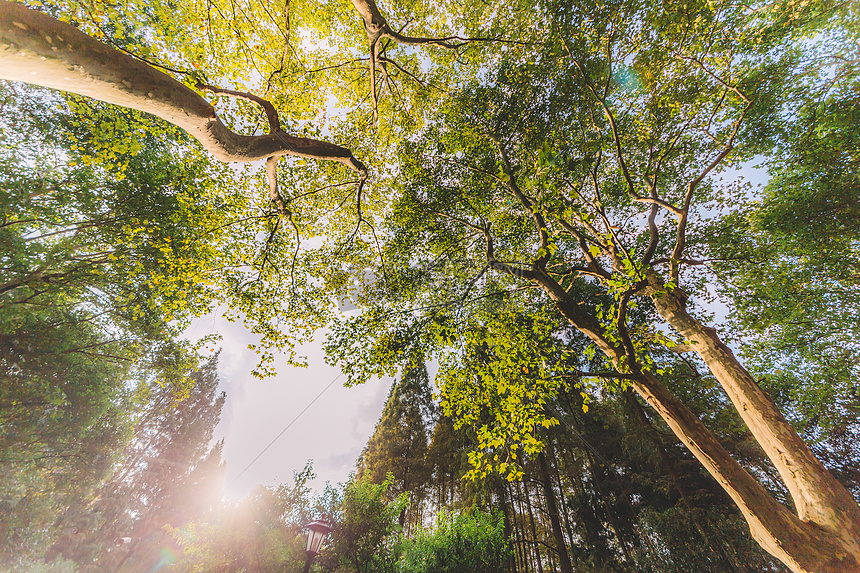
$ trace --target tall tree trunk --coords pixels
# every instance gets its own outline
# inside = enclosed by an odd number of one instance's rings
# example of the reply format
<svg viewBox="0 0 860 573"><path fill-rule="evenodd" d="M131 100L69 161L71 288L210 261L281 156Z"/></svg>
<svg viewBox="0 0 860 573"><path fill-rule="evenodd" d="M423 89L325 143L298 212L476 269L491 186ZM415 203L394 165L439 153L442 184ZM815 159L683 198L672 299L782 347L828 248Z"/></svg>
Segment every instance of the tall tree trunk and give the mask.
<svg viewBox="0 0 860 573"><path fill-rule="evenodd" d="M530 555L525 530L525 517L526 513L523 508L523 503L522 496L519 491L519 485L516 481L511 484L512 498L515 504L518 519L515 520L515 525L520 553L521 565L522 570L528 572L532 571Z"/></svg>
<svg viewBox="0 0 860 573"><path fill-rule="evenodd" d="M553 533L556 543L560 566L562 573L573 573L572 565L567 548L560 522L558 508L548 466L545 455L541 452L537 457L541 475L541 480L547 505L547 512L550 519Z"/></svg>
<svg viewBox="0 0 860 573"><path fill-rule="evenodd" d="M550 445L550 451L554 463L549 465L553 470L555 479L559 489L561 504L561 514L563 517L565 530L567 534L567 539L574 540L573 531L570 519L570 510L565 493L565 489L564 482L562 478L560 466L562 462L561 458L557 453L555 442L551 440ZM571 558L572 566L575 559Z"/></svg>
<svg viewBox="0 0 860 573"><path fill-rule="evenodd" d="M823 467L782 417L775 406L717 337L716 332L691 318L677 294L666 292L657 274L649 273L650 292L659 312L694 345L727 391L756 439L771 449L764 449L775 463L779 462L789 474L787 485L791 483L805 508L803 517L794 514L772 497L722 446L701 421L650 372L636 369L635 359L606 338L598 321L579 306L573 298L550 276L540 270L527 272L526 277L541 286L569 322L589 338L613 363L619 372L630 372L630 385L664 420L674 433L729 495L741 511L755 540L766 550L796 573L841 573L860 570L860 508L849 493Z"/></svg>
<svg viewBox="0 0 860 573"><path fill-rule="evenodd" d="M618 523L615 512L609 503L608 497L603 487L603 472L600 465L595 462L591 452L585 451L588 460L596 491L606 512L606 516L615 535L625 559L625 569L629 569L635 566L635 561L632 557L629 551L628 545Z"/></svg>
<svg viewBox="0 0 860 573"><path fill-rule="evenodd" d="M620 562L616 553L611 550L600 533L604 528L604 524L590 503L586 509L586 514L579 513L576 520L582 527L586 541L586 553L595 555L598 561L605 564L608 568L614 571L620 571ZM604 504L598 481L590 454L586 449L582 450L586 460L582 462L572 456L572 449L567 449L569 467L582 467L577 475L578 479L571 482L580 499L586 499L590 490L583 476L583 471L587 469L592 478L593 483L591 487L596 497ZM575 415L575 409L567 392L561 392L568 411L577 427L577 432L581 435L582 429Z"/></svg>
<svg viewBox="0 0 860 573"><path fill-rule="evenodd" d="M504 534L506 540L511 540L513 533L511 519L511 515L512 509L508 501L509 497L508 492L508 484L507 480L502 480L498 488L499 501L503 512L504 524ZM514 552L511 552L508 562L508 573L517 573L517 565Z"/></svg>
<svg viewBox="0 0 860 573"><path fill-rule="evenodd" d="M531 541L530 545L534 552L537 565L538 573L543 573L543 567L540 548L539 550L537 531L529 492L526 482L522 482L523 493L530 525L531 535Z"/></svg>
<svg viewBox="0 0 860 573"><path fill-rule="evenodd" d="M617 521L616 513L611 506L607 495L603 487L604 479L604 473L602 469L602 464L599 464L595 461L591 451L585 449L584 451L595 489L605 512L611 528L617 540L619 546L624 557L624 569L628 569L635 567L636 563L629 551L628 544ZM579 410L571 404L569 395L565 392L564 396L572 419L580 435L584 434L584 429L576 413Z"/></svg>
<svg viewBox="0 0 860 573"><path fill-rule="evenodd" d="M849 492L829 473L784 418L774 403L737 359L732 351L722 342L714 328L707 327L688 313L685 299L676 292L668 292L659 276L653 273L647 277L654 286L649 290L659 314L686 338L690 347L697 352L726 392L734 406L757 441L774 464L790 493L801 521L810 521L829 529L840 529L850 534L856 544L860 534L860 509Z"/></svg>

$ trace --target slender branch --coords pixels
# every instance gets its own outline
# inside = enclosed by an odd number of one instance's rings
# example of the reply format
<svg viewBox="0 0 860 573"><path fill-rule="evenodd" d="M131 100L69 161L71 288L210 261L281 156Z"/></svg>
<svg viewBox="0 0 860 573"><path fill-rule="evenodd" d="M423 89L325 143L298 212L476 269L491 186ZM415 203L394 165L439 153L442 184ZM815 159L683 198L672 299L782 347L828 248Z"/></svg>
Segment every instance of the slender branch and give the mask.
<svg viewBox="0 0 860 573"><path fill-rule="evenodd" d="M472 223L467 220L439 211L433 210L428 211L434 214L451 220L473 229L479 231L483 232L485 229L485 227L479 226Z"/></svg>
<svg viewBox="0 0 860 573"><path fill-rule="evenodd" d="M49 284L58 282L66 278L76 271L80 271L80 267L75 267L64 272L44 273L44 270L37 271L26 277L16 279L0 285L0 294L4 294L8 292L24 286L28 286L32 283L36 283L40 282ZM94 264L100 264L99 261Z"/></svg>
<svg viewBox="0 0 860 573"><path fill-rule="evenodd" d="M365 181L363 176L359 181L357 188L355 201L356 207L357 219L355 227L348 237L341 244L335 252L336 255L340 253L342 248L351 242L359 232L362 223L366 223L363 216L361 203L362 193Z"/></svg>
<svg viewBox="0 0 860 573"><path fill-rule="evenodd" d="M608 94L609 82L607 82L602 96L598 94L596 88L591 81L582 65L572 54L566 42L563 41L563 45L568 53L571 60L579 72L586 86L594 99L601 107L605 116L609 122L612 133L617 158L627 185L628 194L635 199L641 198L635 191L635 187L631 176L623 155L620 137L616 121L614 116L606 104L606 98Z"/></svg>
<svg viewBox="0 0 860 573"><path fill-rule="evenodd" d="M327 185L289 198L285 203L290 203L297 200L316 193L330 189L341 187L349 185L355 185L360 182L357 180L351 180L346 182L334 184Z"/></svg>
<svg viewBox="0 0 860 573"><path fill-rule="evenodd" d="M496 270L517 278L525 278L531 280L535 280L538 274L533 271L521 268L515 267L509 264L497 260L495 256L493 241L490 231L490 223L486 227L481 229L486 241L486 252L487 264L489 268Z"/></svg>
<svg viewBox="0 0 860 573"><path fill-rule="evenodd" d="M389 58L383 56L379 56L378 59L380 62L384 62L393 65L399 71L407 75L423 87L427 87L426 83L415 75L399 65L396 61Z"/></svg>
<svg viewBox="0 0 860 573"><path fill-rule="evenodd" d="M357 58L342 63L323 67L305 71L306 74L311 74L338 68L355 63L360 62L368 61L370 58Z"/></svg>
<svg viewBox="0 0 860 573"><path fill-rule="evenodd" d="M629 288L620 297L617 315L617 327L621 341L624 346L627 356L627 365L632 369L638 370L636 355L634 346L630 337L626 321L628 303L632 292Z"/></svg>
<svg viewBox="0 0 860 573"><path fill-rule="evenodd" d="M649 244L641 260L643 265L648 265L655 252L659 242L659 230L656 221L656 216L658 211L657 204L652 204L650 210L648 220L649 240Z"/></svg>
<svg viewBox="0 0 860 573"><path fill-rule="evenodd" d="M677 55L676 57L682 60L692 62L699 66L705 73L720 84L725 88L733 92L747 104L751 104L751 99L747 96L738 88L732 85L720 78L713 72L707 68L703 62L696 58L691 56L687 56Z"/></svg>
<svg viewBox="0 0 860 573"><path fill-rule="evenodd" d="M607 250L606 246L601 242L586 236L567 221L563 219L557 219L562 227L578 240L580 249L588 264L590 271L598 276L608 279L612 275L602 267L590 251L588 246L589 242L598 244L603 250Z"/></svg>
<svg viewBox="0 0 860 573"><path fill-rule="evenodd" d="M281 218L276 219L273 227L267 238L266 243L264 247L263 254L263 259L260 266L258 274L257 281L261 280L263 271L268 260L271 245L278 230L280 225Z"/></svg>
<svg viewBox="0 0 860 573"><path fill-rule="evenodd" d="M489 137L493 142L498 150L507 179L504 183L529 213L535 224L540 238L540 246L545 252L536 259L534 263L537 267L544 268L550 257L547 247L549 242L549 237L547 225L543 216L517 184L514 171L507 153L498 138L491 135Z"/></svg>
<svg viewBox="0 0 860 573"><path fill-rule="evenodd" d="M239 218L217 226L208 229L194 236L194 240L199 239L206 235L239 223L262 219L268 219L276 215L272 213L260 215L255 215Z"/></svg>
<svg viewBox="0 0 860 573"><path fill-rule="evenodd" d="M446 156L424 155L425 157L441 161L459 166L471 171L485 176L502 185L506 185L506 183L494 173L472 166L463 162L458 161Z"/></svg>
<svg viewBox="0 0 860 573"><path fill-rule="evenodd" d="M281 62L282 69L286 62L290 48L290 36L291 32L290 15L290 0L285 0L284 7L284 14L285 30L284 34L285 38L285 44ZM266 3L261 0L261 5Z"/></svg>
<svg viewBox="0 0 860 573"><path fill-rule="evenodd" d="M613 226L606 215L605 211L599 203L596 206L596 210L612 238L609 244L612 248L609 253L612 258L614 267L620 271L623 267L623 260L619 260L615 246L619 248L626 259L629 261L640 280L643 279L638 267L634 263L630 254L626 247L620 239L615 231L616 227ZM595 175L594 180L595 188L598 189L597 181Z"/></svg>
<svg viewBox="0 0 860 573"><path fill-rule="evenodd" d="M277 111L271 102L263 98L250 93L216 87L199 81L195 84L198 89L209 91L213 93L225 95L235 98L253 102L261 106L265 112L270 126L270 133L275 133L281 131L280 123Z"/></svg>
<svg viewBox="0 0 860 573"><path fill-rule="evenodd" d="M299 229L290 212L288 219L292 226L295 232L296 244L291 263L290 278L291 276L291 292L295 292L295 268L300 248L301 242Z"/></svg>
<svg viewBox="0 0 860 573"><path fill-rule="evenodd" d="M53 236L70 233L75 233L88 228L96 227L118 220L114 217L104 217L106 218L91 220L86 222L82 222L73 227L64 228L34 236L28 236L23 239L27 242L43 240L44 239ZM33 219L29 221L40 220L38 219Z"/></svg>
<svg viewBox="0 0 860 573"><path fill-rule="evenodd" d="M428 45L449 49L456 49L473 42L496 42L523 45L531 45L531 43L508 40L496 37L472 37L450 36L439 38L413 37L403 35L388 28L386 28L380 36L394 40L401 44L413 46Z"/></svg>
<svg viewBox="0 0 860 573"><path fill-rule="evenodd" d="M667 210L671 212L677 216L681 216L682 210L668 202L664 200L651 196L653 197L635 197L633 200L640 203L649 204L662 207Z"/></svg>
<svg viewBox="0 0 860 573"><path fill-rule="evenodd" d="M583 234L568 222L560 218L558 220L566 230L578 238L586 240L588 242L598 245L605 250L609 250L610 246L602 240L602 234L590 223L574 212L573 213L576 223L586 229L591 235L590 237ZM592 210L597 211L598 207L589 200L585 198L578 188L577 190L568 180L563 180L570 186L581 202L589 206ZM567 202L572 205L574 203L565 197Z"/></svg>
<svg viewBox="0 0 860 573"><path fill-rule="evenodd" d="M735 122L731 133L723 148L709 165L694 179L689 182L682 209L682 213L679 218L676 237L676 243L672 255L670 275L674 281L678 281L680 267L676 262L682 258L685 247L686 229L693 192L705 177L723 161L733 149L734 140L746 115L752 106L752 102L748 102Z"/></svg>
<svg viewBox="0 0 860 573"><path fill-rule="evenodd" d="M596 278L603 279L607 278L607 277L586 267L585 268L581 267L573 266L561 272L557 272L549 270L546 272L551 276L558 277L563 281L564 277L577 276L592 276Z"/></svg>
<svg viewBox="0 0 860 573"><path fill-rule="evenodd" d="M22 224L40 221L43 219L37 218L30 218L28 219L19 219L10 221L6 221L0 225L0 229L1 228L18 224Z"/></svg>
<svg viewBox="0 0 860 573"><path fill-rule="evenodd" d="M373 123L378 124L378 105L379 103L376 85L376 69L377 59L378 39L371 42L370 49L370 65L369 69L370 77L371 94L373 105Z"/></svg>

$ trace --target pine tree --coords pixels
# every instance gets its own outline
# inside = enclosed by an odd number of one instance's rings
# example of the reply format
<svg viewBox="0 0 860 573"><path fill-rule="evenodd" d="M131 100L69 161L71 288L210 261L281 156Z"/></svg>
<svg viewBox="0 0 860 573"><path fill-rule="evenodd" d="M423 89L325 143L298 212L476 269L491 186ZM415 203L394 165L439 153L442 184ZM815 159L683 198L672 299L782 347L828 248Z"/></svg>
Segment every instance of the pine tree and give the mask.
<svg viewBox="0 0 860 573"><path fill-rule="evenodd" d="M394 497L404 493L410 493L411 502L400 516L400 526L409 528L421 522L426 490L430 477L430 470L426 459L428 447L428 426L436 415L426 370L423 366L407 370L399 381L393 383L379 421L358 462L359 476L378 484L383 483L389 473L394 476L387 495Z"/></svg>
<svg viewBox="0 0 860 573"><path fill-rule="evenodd" d="M123 461L89 502L70 507L58 522L57 528L68 533L50 548L47 555L48 561L60 556L77 561L82 572L112 570L123 559L128 570L148 570L164 560L174 559L178 549L169 539L164 526L178 526L207 514L220 499L226 467L221 460L222 441L209 447L226 395L218 392L217 357L213 357L190 376L191 386L188 396L178 395L174 388L155 384L144 408L140 411L133 438L122 454ZM132 537L131 555L127 555L129 548L113 549L114 540L120 537Z"/></svg>

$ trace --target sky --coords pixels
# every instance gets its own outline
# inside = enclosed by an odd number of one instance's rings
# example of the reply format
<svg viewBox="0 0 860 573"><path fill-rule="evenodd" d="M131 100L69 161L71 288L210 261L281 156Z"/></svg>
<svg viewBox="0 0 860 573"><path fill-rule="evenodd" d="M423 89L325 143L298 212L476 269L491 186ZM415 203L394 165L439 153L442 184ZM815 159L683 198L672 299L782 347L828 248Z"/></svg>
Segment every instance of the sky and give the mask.
<svg viewBox="0 0 860 573"><path fill-rule="evenodd" d="M226 492L230 497L243 498L256 484L273 485L292 482L294 472L301 470L310 459L318 478L309 485L320 492L327 480L335 484L347 480L381 413L392 379L376 379L358 387L344 388L340 369L325 365L322 348L323 332L319 332L316 340L300 348L299 354L307 357L308 368L286 367L284 358L276 359L277 376L260 381L250 374L259 357L246 347L256 339L241 323L227 322L216 312L194 321L186 331L187 338L194 339L213 333L221 334L219 364L220 389L227 394L220 422L215 431L215 440L224 439L223 456L227 464ZM251 463L274 439L273 444L255 462Z"/></svg>
<svg viewBox="0 0 860 573"><path fill-rule="evenodd" d="M226 494L238 498L245 497L256 484L273 485L292 482L294 472L300 471L311 459L317 477L309 486L320 492L326 481L336 484L347 480L381 413L392 379L375 379L361 386L345 389L340 370L325 363L322 349L323 331L314 340L299 349L299 355L307 356L308 368L287 367L284 357L276 358L276 377L260 380L250 375L259 357L247 346L257 340L241 323L227 322L217 311L193 322L184 334L192 340L214 333L221 334L219 365L220 387L227 395L220 422L215 431L215 440L224 439L223 457L227 463ZM717 177L725 182L745 180L755 188L767 181L765 170L746 164L734 169L727 169ZM727 312L725 305L716 300L705 307L719 323L725 319ZM436 368L431 364L428 368L433 376Z"/></svg>

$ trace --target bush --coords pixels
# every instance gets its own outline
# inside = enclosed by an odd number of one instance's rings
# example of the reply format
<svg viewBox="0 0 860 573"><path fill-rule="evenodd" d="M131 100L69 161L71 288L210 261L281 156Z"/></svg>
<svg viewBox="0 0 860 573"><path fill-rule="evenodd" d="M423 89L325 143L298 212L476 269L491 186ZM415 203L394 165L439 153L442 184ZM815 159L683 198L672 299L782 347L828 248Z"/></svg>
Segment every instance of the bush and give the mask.
<svg viewBox="0 0 860 573"><path fill-rule="evenodd" d="M509 545L504 533L504 523L502 515L498 513L486 513L476 510L457 515L442 511L438 516L434 530L418 530L413 540L403 540L401 548L402 555L398 565L398 573L497 573L505 569L511 553Z"/></svg>
<svg viewBox="0 0 860 573"><path fill-rule="evenodd" d="M342 565L348 566L357 573L387 573L392 571L397 557L393 541L399 533L397 518L408 502L408 494L403 494L387 502L388 492L394 477L390 474L383 484L374 484L368 479L358 479L349 483L345 489L342 507L342 517L335 525L332 535L333 551Z"/></svg>

